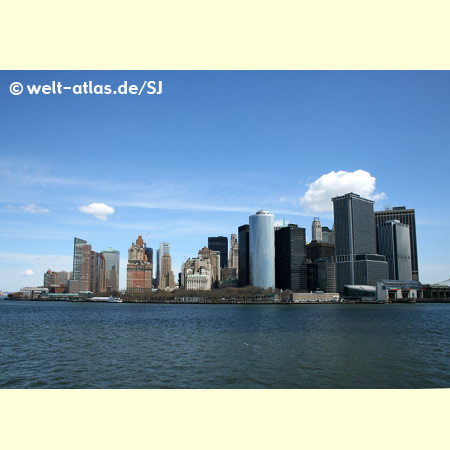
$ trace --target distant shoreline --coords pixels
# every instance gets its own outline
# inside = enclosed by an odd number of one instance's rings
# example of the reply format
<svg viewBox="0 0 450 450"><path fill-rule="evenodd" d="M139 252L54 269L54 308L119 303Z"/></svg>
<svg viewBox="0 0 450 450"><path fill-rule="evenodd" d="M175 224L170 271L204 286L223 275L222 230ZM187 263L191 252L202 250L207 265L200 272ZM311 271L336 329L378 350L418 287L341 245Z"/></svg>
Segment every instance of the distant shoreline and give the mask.
<svg viewBox="0 0 450 450"><path fill-rule="evenodd" d="M293 305L324 304L402 304L425 303L450 303L450 298L437 299L425 298L414 299L415 301L411 302L406 299L403 301L386 302L373 300L353 300L331 301L314 301L304 302L284 301L244 300L234 300L228 299L224 300L210 299L206 298L201 300L195 300L157 299L139 299L135 300L127 299L123 299L122 303L137 303L160 304L216 304L225 305L229 304L238 305ZM75 300L75 301L64 299L31 299L26 297L20 298L15 298L1 297L0 300L26 301L39 302L43 302L47 303L52 302L90 303L108 303L106 302L99 302L87 300Z"/></svg>

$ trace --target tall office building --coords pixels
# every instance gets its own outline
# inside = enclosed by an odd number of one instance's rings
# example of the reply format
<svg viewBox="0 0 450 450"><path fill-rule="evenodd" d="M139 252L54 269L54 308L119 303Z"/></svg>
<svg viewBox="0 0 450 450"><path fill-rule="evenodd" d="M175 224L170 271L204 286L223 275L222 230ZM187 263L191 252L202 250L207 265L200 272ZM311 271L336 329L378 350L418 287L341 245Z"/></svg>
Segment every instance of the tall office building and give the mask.
<svg viewBox="0 0 450 450"><path fill-rule="evenodd" d="M284 290L287 289L297 292L307 292L306 243L306 234L304 228L300 228L294 224L290 224L275 231L275 283L276 287Z"/></svg>
<svg viewBox="0 0 450 450"><path fill-rule="evenodd" d="M217 237L208 237L208 248L212 251L220 251L220 267L223 268L227 266L228 252L228 237L219 236Z"/></svg>
<svg viewBox="0 0 450 450"><path fill-rule="evenodd" d="M401 280L405 281L412 280L411 251L409 226L401 223L397 220L391 220L384 223L377 225L377 241L378 253L386 256L389 266L389 280Z"/></svg>
<svg viewBox="0 0 450 450"><path fill-rule="evenodd" d="M104 292L106 288L106 268L104 256L92 250L91 245L84 240L74 237L74 253L72 277L67 283L67 290L69 293L88 292Z"/></svg>
<svg viewBox="0 0 450 450"><path fill-rule="evenodd" d="M249 225L243 225L238 228L238 233L239 255L239 268L238 273L239 283L239 287L244 287L250 285L249 262Z"/></svg>
<svg viewBox="0 0 450 450"><path fill-rule="evenodd" d="M158 282L158 286L159 286L161 271L161 264L162 256L166 254L170 254L170 244L166 242L162 242L161 244L160 242L160 247L157 251L157 275L156 277Z"/></svg>
<svg viewBox="0 0 450 450"><path fill-rule="evenodd" d="M131 293L148 293L152 292L153 264L147 258L144 247L144 242L141 235L139 236L135 244L134 242L128 250L127 279L127 291Z"/></svg>
<svg viewBox="0 0 450 450"><path fill-rule="evenodd" d="M403 206L396 207L382 211L375 211L375 217L376 225L382 224L390 220L397 220L404 224L409 225L410 241L411 264L412 268L412 281L419 281L418 259L417 242L416 232L415 213L415 209L407 209Z"/></svg>
<svg viewBox="0 0 450 450"><path fill-rule="evenodd" d="M384 256L376 254L376 235L373 206L375 202L365 199L354 193L332 198L334 211L336 268L337 280L337 291L343 294L345 285L366 285L375 286L377 281L388 278L388 265Z"/></svg>
<svg viewBox="0 0 450 450"><path fill-rule="evenodd" d="M237 235L235 234L231 234L230 248L228 262L228 268L233 268L238 269L239 265L239 245L237 239Z"/></svg>
<svg viewBox="0 0 450 450"><path fill-rule="evenodd" d="M331 230L327 227L322 227L322 242L324 243L333 244L335 243L334 234L334 225Z"/></svg>
<svg viewBox="0 0 450 450"><path fill-rule="evenodd" d="M87 241L79 238L74 238L73 268L72 279L75 280L81 280L82 267L83 255L83 245L87 245Z"/></svg>
<svg viewBox="0 0 450 450"><path fill-rule="evenodd" d="M336 293L336 268L333 256L328 257L324 257L316 260L314 264L316 265L317 269L317 288L322 291L326 293Z"/></svg>
<svg viewBox="0 0 450 450"><path fill-rule="evenodd" d="M312 225L312 229L311 240L313 241L322 242L322 227L320 222L319 217L315 217L313 222Z"/></svg>
<svg viewBox="0 0 450 450"><path fill-rule="evenodd" d="M249 217L249 249L250 255L249 259L250 265L250 277L251 285L260 287L264 289L275 287L275 256L274 233L274 216L267 211L261 210Z"/></svg>
<svg viewBox="0 0 450 450"><path fill-rule="evenodd" d="M120 258L120 252L109 247L109 248L101 252L105 260L106 280L106 291L110 292L119 290L119 280Z"/></svg>
<svg viewBox="0 0 450 450"><path fill-rule="evenodd" d="M172 269L172 263L170 254L164 254L161 259L161 268L160 283L158 288L162 290L174 290L175 288L174 275Z"/></svg>
<svg viewBox="0 0 450 450"><path fill-rule="evenodd" d="M314 263L316 259L327 257L335 257L335 248L334 244L332 244L321 242L312 241L306 245L306 258L309 259Z"/></svg>

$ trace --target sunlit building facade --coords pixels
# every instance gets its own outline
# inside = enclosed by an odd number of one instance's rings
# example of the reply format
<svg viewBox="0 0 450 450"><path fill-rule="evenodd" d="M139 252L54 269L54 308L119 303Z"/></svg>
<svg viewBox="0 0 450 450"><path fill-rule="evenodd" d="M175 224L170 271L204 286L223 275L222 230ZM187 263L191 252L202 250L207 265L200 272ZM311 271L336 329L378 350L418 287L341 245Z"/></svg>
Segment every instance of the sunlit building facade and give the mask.
<svg viewBox="0 0 450 450"><path fill-rule="evenodd" d="M250 271L251 285L266 289L275 287L275 256L274 233L274 216L267 211L261 210L249 217L249 235Z"/></svg>
<svg viewBox="0 0 450 450"><path fill-rule="evenodd" d="M120 252L110 247L101 252L105 260L106 278L106 291L110 292L119 290L119 279L120 257Z"/></svg>

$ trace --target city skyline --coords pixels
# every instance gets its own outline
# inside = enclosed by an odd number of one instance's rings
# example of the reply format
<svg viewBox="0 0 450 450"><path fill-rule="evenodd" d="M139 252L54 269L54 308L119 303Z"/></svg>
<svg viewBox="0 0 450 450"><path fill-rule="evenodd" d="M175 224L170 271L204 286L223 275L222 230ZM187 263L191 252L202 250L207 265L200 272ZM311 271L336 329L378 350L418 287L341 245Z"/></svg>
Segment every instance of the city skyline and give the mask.
<svg viewBox="0 0 450 450"><path fill-rule="evenodd" d="M90 96L13 96L4 90L0 94L5 113L0 132L2 189L0 196L0 290L17 290L24 285L41 285L46 270L72 270L73 236L81 236L98 251L112 247L120 252L120 288L126 287L126 254L130 243L138 235L145 236L148 246L156 250L161 242L170 242L173 272L177 274L185 258L194 257L210 236L232 236L257 210L268 209L279 223L284 219L306 229L307 241L311 240L311 222L318 216L323 227L333 227L331 198L352 191L375 201L375 212L387 205L416 209L418 254L420 281L427 284L450 278L449 214L445 208L446 180L435 176L436 167L446 155L449 140L448 119L448 73L436 72L2 72L2 83L45 83L56 79L68 84L90 80L101 83L160 79L164 81L164 94L150 98Z"/></svg>

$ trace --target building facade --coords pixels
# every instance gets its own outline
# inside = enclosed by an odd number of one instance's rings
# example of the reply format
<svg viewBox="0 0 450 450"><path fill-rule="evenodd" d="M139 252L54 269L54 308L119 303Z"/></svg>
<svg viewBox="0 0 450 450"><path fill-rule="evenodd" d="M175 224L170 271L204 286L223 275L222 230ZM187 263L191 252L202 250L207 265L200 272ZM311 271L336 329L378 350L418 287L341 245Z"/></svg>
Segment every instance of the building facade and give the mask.
<svg viewBox="0 0 450 450"><path fill-rule="evenodd" d="M403 206L402 206L382 211L375 211L375 217L376 225L382 224L390 220L397 220L409 226L410 240L411 265L412 273L412 281L419 281L418 257L417 242L416 228L415 213L415 209L407 209Z"/></svg>
<svg viewBox="0 0 450 450"><path fill-rule="evenodd" d="M166 254L170 254L170 243L165 242L161 242L160 245L159 250L157 250L157 272L156 276L158 284L158 288L159 287L161 271L161 264L162 256Z"/></svg>
<svg viewBox="0 0 450 450"><path fill-rule="evenodd" d="M128 251L127 278L127 292L132 294L141 293L152 293L153 266L152 262L148 261L145 251L142 236L138 236L137 242L132 244Z"/></svg>
<svg viewBox="0 0 450 450"><path fill-rule="evenodd" d="M311 239L313 241L322 242L322 227L320 222L319 217L315 217L313 222L311 232L312 230Z"/></svg>
<svg viewBox="0 0 450 450"><path fill-rule="evenodd" d="M161 259L161 271L159 289L164 290L170 290L170 291L175 289L175 285L174 276L172 269L172 263L170 254L164 254Z"/></svg>
<svg viewBox="0 0 450 450"><path fill-rule="evenodd" d="M294 224L290 224L275 231L275 284L277 288L285 290L287 289L296 292L307 292L306 245L306 234L304 228L300 228Z"/></svg>
<svg viewBox="0 0 450 450"><path fill-rule="evenodd" d="M238 228L239 259L239 267L238 271L239 287L244 287L250 285L250 278L249 249L249 225L243 225Z"/></svg>
<svg viewBox="0 0 450 450"><path fill-rule="evenodd" d="M105 261L106 279L106 291L108 292L119 291L119 282L120 260L120 252L110 247L100 252L103 256Z"/></svg>
<svg viewBox="0 0 450 450"><path fill-rule="evenodd" d="M411 250L409 225L400 223L398 220L391 220L377 225L377 243L378 253L385 256L389 266L389 280L412 280Z"/></svg>
<svg viewBox="0 0 450 450"><path fill-rule="evenodd" d="M322 242L312 241L306 245L306 258L314 262L318 259L329 257L335 257L335 245L333 244Z"/></svg>
<svg viewBox="0 0 450 450"><path fill-rule="evenodd" d="M266 289L275 287L275 255L274 232L274 216L267 211L261 210L249 217L249 247L250 277L251 285Z"/></svg>
<svg viewBox="0 0 450 450"><path fill-rule="evenodd" d="M376 254L376 236L373 206L375 202L365 199L354 193L332 198L334 213L336 270L337 278L337 291L343 294L345 285L368 285L375 286L376 281L388 278L388 265L384 257Z"/></svg>
<svg viewBox="0 0 450 450"><path fill-rule="evenodd" d="M89 292L105 292L106 288L106 266L104 257L99 253L92 250L91 245L84 240L74 237L74 254L72 278L67 281L67 293Z"/></svg>
<svg viewBox="0 0 450 450"><path fill-rule="evenodd" d="M238 270L239 266L239 246L236 233L231 235L230 248L228 260L228 268L233 268L237 270Z"/></svg>
<svg viewBox="0 0 450 450"><path fill-rule="evenodd" d="M212 286L212 279L213 279L211 263L211 259L204 259L201 257L191 259L190 257L182 266L181 271L181 288L188 290L211 290Z"/></svg>
<svg viewBox="0 0 450 450"><path fill-rule="evenodd" d="M223 268L227 266L228 254L228 237L219 236L217 237L208 237L208 248L212 251L220 251L220 267Z"/></svg>

